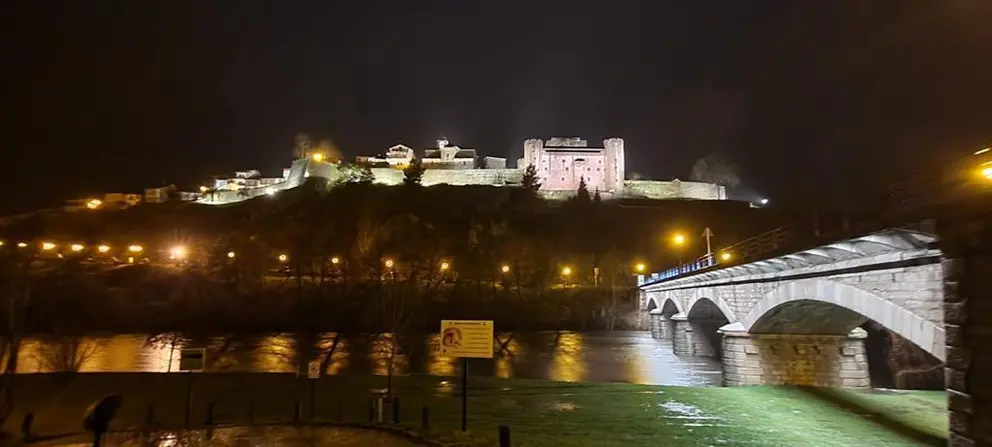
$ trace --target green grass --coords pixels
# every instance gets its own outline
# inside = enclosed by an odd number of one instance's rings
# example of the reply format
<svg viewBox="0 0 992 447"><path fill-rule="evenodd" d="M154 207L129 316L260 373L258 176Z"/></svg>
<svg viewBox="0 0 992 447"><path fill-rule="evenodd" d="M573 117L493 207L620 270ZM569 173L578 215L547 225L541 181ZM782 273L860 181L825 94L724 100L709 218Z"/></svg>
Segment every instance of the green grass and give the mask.
<svg viewBox="0 0 992 447"><path fill-rule="evenodd" d="M469 431L474 443L495 443L498 425L510 425L515 446L651 446L660 445L855 446L945 445L947 436L946 398L943 392L858 393L853 391L780 387L714 388L669 387L623 384L575 384L540 380L471 378L469 404ZM88 374L67 378L50 375L18 375L16 398L19 412L4 428L14 432L26 410L36 413L36 430L40 435L79 432L82 411L93 399L110 392L121 392L125 403L114 426L118 429L142 427L149 402L155 402L155 422L164 427L182 426L187 380L180 375L130 373L126 374ZM302 418L308 417L309 381L282 374L216 374L198 374L194 377L192 425L201 425L208 402L214 402L216 422L245 422L252 407L256 422L277 422L291 419L297 395L303 403ZM428 405L432 432L445 438L468 440L459 433L461 402L455 386L457 379L423 376L394 378L404 426L419 427L422 406ZM367 421L371 389L385 387L384 376L330 376L316 382L317 418L323 420Z"/></svg>

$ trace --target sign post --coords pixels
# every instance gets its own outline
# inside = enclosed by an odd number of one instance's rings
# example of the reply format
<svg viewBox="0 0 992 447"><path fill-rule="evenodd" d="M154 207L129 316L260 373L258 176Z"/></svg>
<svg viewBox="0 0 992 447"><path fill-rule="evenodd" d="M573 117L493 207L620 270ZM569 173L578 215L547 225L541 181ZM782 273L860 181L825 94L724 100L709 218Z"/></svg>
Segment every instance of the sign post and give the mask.
<svg viewBox="0 0 992 447"><path fill-rule="evenodd" d="M308 372L309 386L309 399L310 403L309 414L309 420L312 425L314 421L315 411L315 379L319 379L321 375L321 361L315 360L308 363Z"/></svg>
<svg viewBox="0 0 992 447"><path fill-rule="evenodd" d="M441 320L441 333L440 354L451 357L462 358L462 431L467 431L468 362L468 358L493 358L493 320Z"/></svg>
<svg viewBox="0 0 992 447"><path fill-rule="evenodd" d="M181 350L179 370L187 372L187 389L186 402L184 416L184 427L190 428L190 417L192 410L193 388L193 379L192 372L197 371L203 371L205 367L205 348L187 348Z"/></svg>

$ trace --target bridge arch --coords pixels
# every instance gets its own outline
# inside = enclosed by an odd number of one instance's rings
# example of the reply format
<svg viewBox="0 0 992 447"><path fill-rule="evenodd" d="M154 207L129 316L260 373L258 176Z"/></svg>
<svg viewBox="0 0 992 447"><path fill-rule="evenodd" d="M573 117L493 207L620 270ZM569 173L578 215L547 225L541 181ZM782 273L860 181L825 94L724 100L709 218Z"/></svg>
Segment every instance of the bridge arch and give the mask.
<svg viewBox="0 0 992 447"><path fill-rule="evenodd" d="M818 278L790 281L765 294L741 321L745 331L756 334L765 333L791 333L795 334L844 335L870 319L910 341L940 360L945 361L944 330L936 325L873 293L845 284Z"/></svg>
<svg viewBox="0 0 992 447"><path fill-rule="evenodd" d="M669 297L658 297L652 296L648 298L646 305L645 310L649 312L654 311L659 314L664 315L668 317L672 315L682 313L683 310L678 301Z"/></svg>
<svg viewBox="0 0 992 447"><path fill-rule="evenodd" d="M723 299L716 296L712 288L704 288L692 297L685 308L685 314L689 318L703 318L716 319L723 318L729 323L737 322L738 318L730 307ZM719 314L715 314L714 310L719 312Z"/></svg>

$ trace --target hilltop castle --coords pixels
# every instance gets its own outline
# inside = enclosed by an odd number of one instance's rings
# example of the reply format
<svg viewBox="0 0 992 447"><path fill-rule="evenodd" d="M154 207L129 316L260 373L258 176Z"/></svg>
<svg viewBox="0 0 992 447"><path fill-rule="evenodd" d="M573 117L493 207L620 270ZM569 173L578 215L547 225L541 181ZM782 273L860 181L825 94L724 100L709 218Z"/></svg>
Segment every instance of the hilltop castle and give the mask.
<svg viewBox="0 0 992 447"><path fill-rule="evenodd" d="M534 165L541 185L539 192L547 198L566 198L574 194L583 180L590 192L598 192L606 198L692 199L699 200L727 200L725 188L720 185L698 182L639 180L626 180L624 139L610 138L603 141L602 147L590 147L585 139L556 137L548 140L529 139L524 142L523 157L518 159L516 168L507 168L505 158L491 157L479 157L475 149L451 145L447 139L439 138L435 147L425 149L418 155L414 149L402 144L393 145L382 155L356 157L356 164L369 167L377 184L400 185L404 177L403 170L414 158L420 159L426 169L421 181L424 186L444 184L460 186L467 185L507 186L521 184L524 172L529 165ZM308 148L298 148L293 152L296 157L291 167L285 170L281 182L275 183L266 182L265 187L242 189L236 191L212 191L199 202L212 204L229 203L297 186L308 176L326 177L333 182L346 181L339 159ZM217 184L237 185L239 182L220 179Z"/></svg>

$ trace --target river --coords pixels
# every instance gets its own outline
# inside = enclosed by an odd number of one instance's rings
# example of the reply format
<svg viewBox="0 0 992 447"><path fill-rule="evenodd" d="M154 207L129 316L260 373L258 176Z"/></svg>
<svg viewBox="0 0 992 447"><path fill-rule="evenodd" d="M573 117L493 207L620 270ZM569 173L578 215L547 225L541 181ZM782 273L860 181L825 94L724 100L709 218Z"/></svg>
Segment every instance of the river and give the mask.
<svg viewBox="0 0 992 447"><path fill-rule="evenodd" d="M386 374L389 342L361 336L342 337L330 359L326 358L332 344L333 333L307 338L293 334L272 334L242 337L203 337L191 340L171 336L151 344L146 334L105 335L58 340L33 338L25 341L19 357L18 373L28 373L76 370L82 372L166 372L179 370L179 353L182 348L205 348L207 372L293 372L311 360L324 360L324 374ZM576 382L611 382L687 386L719 386L721 381L720 364L716 359L676 357L672 352L671 341L653 340L648 332L538 332L516 334L493 359L472 359L469 368L470 375L506 378L529 378ZM459 372L457 360L437 355L438 339L434 336L404 344L409 347L394 359L394 374L425 374L451 377ZM504 342L511 334L502 334Z"/></svg>

